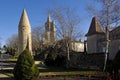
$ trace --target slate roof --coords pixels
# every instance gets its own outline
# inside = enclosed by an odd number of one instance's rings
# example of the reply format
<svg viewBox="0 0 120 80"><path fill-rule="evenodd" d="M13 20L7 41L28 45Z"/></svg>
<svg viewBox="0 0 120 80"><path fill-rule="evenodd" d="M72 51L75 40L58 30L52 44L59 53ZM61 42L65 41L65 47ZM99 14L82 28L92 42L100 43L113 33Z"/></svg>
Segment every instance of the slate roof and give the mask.
<svg viewBox="0 0 120 80"><path fill-rule="evenodd" d="M104 32L102 30L96 17L94 17L93 16L92 21L90 25L90 27L88 33L85 35L88 36L95 34L104 34Z"/></svg>

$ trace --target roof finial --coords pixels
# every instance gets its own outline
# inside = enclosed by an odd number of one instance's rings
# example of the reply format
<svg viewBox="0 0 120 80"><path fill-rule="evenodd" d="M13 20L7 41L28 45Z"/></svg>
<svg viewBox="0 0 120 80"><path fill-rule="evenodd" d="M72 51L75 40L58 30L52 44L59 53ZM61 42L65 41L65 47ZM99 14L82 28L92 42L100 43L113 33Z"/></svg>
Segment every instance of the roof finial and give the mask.
<svg viewBox="0 0 120 80"><path fill-rule="evenodd" d="M51 18L49 13L48 17L48 21L51 22Z"/></svg>

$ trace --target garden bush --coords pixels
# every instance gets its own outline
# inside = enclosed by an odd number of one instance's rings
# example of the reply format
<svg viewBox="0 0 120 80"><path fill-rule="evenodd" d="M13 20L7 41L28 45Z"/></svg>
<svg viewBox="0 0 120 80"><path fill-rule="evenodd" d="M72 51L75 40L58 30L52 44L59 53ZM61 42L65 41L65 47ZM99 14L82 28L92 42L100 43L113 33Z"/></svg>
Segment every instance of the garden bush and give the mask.
<svg viewBox="0 0 120 80"><path fill-rule="evenodd" d="M116 72L119 68L120 70L120 50L119 50L116 55L113 61L113 67L115 71L116 69Z"/></svg>
<svg viewBox="0 0 120 80"><path fill-rule="evenodd" d="M57 55L56 59L55 60L55 65L59 67L65 67L66 61L66 57L61 55Z"/></svg>
<svg viewBox="0 0 120 80"><path fill-rule="evenodd" d="M15 66L14 69L13 73L14 75L14 79L17 80L35 80L39 74L39 71L37 67L34 63L34 61L29 51L28 50L24 50L19 56Z"/></svg>
<svg viewBox="0 0 120 80"><path fill-rule="evenodd" d="M47 66L55 66L55 60L57 56L57 55L54 49L52 48L50 48L48 52L49 52L45 60L46 67Z"/></svg>

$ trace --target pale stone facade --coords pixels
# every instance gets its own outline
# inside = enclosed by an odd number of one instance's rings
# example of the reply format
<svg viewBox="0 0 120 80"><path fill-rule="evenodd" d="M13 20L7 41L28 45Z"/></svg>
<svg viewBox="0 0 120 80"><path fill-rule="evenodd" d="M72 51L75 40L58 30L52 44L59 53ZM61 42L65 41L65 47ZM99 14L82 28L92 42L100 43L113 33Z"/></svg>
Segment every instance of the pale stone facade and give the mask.
<svg viewBox="0 0 120 80"><path fill-rule="evenodd" d="M51 19L49 15L47 21L45 24L45 31L43 39L43 44L52 45L56 40L56 29L55 24Z"/></svg>
<svg viewBox="0 0 120 80"><path fill-rule="evenodd" d="M71 49L76 52L84 52L84 48L85 46L84 42L80 41L72 41L71 44Z"/></svg>
<svg viewBox="0 0 120 80"><path fill-rule="evenodd" d="M95 34L94 35L88 36L87 39L87 49L88 53L98 53L103 52L104 47L103 46L105 45L101 45L104 43L100 43L99 45L99 40L104 37L103 35ZM101 46L102 46L102 47L101 48Z"/></svg>
<svg viewBox="0 0 120 80"><path fill-rule="evenodd" d="M87 39L87 52L90 53L95 53L102 52L102 50L100 46L99 45L99 40L102 38L104 38L104 33L101 28L96 17L95 16L92 20L92 22L91 22L89 30L87 34L86 33Z"/></svg>
<svg viewBox="0 0 120 80"><path fill-rule="evenodd" d="M94 53L98 53L105 52L106 45L106 41L105 34L102 30L99 24L97 19L94 17L92 20L88 33L86 34L87 38L87 51L89 54ZM110 35L109 50L109 58L110 60L114 59L116 54L120 48L120 26L114 29L109 32L110 33L109 37Z"/></svg>
<svg viewBox="0 0 120 80"><path fill-rule="evenodd" d="M31 29L28 17L25 9L24 9L22 13L21 17L18 28L18 43L19 47L18 45L19 53L23 52L26 48L27 46L32 55L32 43L31 39L32 41L31 36Z"/></svg>

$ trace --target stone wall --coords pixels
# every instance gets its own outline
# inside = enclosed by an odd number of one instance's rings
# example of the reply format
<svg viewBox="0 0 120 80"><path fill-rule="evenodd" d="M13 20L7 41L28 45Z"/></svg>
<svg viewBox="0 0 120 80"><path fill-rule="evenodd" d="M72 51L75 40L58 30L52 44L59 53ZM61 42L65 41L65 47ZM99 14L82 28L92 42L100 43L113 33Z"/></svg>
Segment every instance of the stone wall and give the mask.
<svg viewBox="0 0 120 80"><path fill-rule="evenodd" d="M70 61L71 65L70 63L70 67L74 68L85 69L95 69L99 70L103 68L104 62L104 53L97 53L95 54L72 54L70 57L71 60Z"/></svg>
<svg viewBox="0 0 120 80"><path fill-rule="evenodd" d="M120 39L116 39L118 40L114 40L110 42L109 52L110 54L109 55L109 59L112 60L115 58L117 52L119 51L120 47Z"/></svg>

